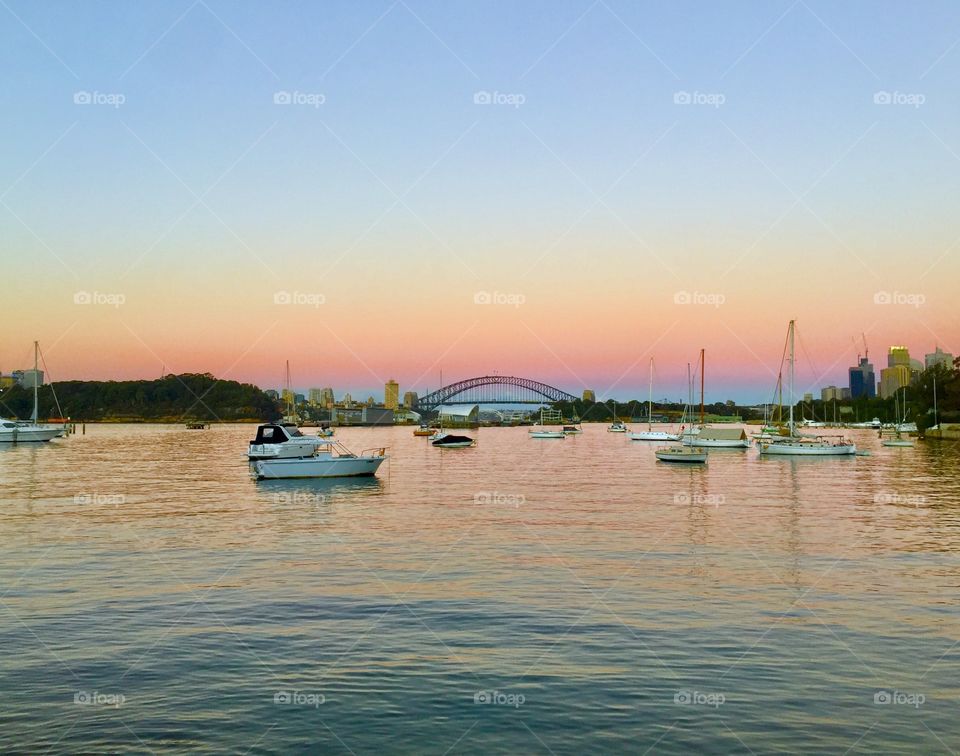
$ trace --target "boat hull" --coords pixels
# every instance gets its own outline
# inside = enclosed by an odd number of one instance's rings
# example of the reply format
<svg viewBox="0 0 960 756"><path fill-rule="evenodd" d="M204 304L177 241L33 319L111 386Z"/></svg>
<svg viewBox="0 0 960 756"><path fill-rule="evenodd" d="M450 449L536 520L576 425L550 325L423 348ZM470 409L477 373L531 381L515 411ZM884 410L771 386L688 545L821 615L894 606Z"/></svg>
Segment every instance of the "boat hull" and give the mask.
<svg viewBox="0 0 960 756"><path fill-rule="evenodd" d="M669 441L679 441L681 436L659 431L648 431L628 434L631 440L640 441L656 441L660 442Z"/></svg>
<svg viewBox="0 0 960 756"><path fill-rule="evenodd" d="M254 463L255 476L260 480L271 479L322 478L371 476L375 475L379 467L387 457L382 456L337 457L323 458L314 457L298 459L283 459L261 460Z"/></svg>
<svg viewBox="0 0 960 756"><path fill-rule="evenodd" d="M655 455L657 459L664 462L677 463L692 463L696 464L701 463L706 463L707 459L707 453L685 453L662 451L656 451Z"/></svg>
<svg viewBox="0 0 960 756"><path fill-rule="evenodd" d="M703 448L741 448L745 449L750 447L750 441L746 439L731 440L727 439L703 439L695 436L693 437L684 437L683 442L684 446Z"/></svg>
<svg viewBox="0 0 960 756"><path fill-rule="evenodd" d="M857 452L855 444L829 445L777 443L760 443L758 452L762 455L807 456L855 456Z"/></svg>
<svg viewBox="0 0 960 756"><path fill-rule="evenodd" d="M539 439L562 439L567 436L564 432L536 431L528 433L530 438Z"/></svg>
<svg viewBox="0 0 960 756"><path fill-rule="evenodd" d="M40 426L28 426L14 429L4 429L0 430L0 443L35 443L46 442L62 436L64 432L62 428L47 428Z"/></svg>

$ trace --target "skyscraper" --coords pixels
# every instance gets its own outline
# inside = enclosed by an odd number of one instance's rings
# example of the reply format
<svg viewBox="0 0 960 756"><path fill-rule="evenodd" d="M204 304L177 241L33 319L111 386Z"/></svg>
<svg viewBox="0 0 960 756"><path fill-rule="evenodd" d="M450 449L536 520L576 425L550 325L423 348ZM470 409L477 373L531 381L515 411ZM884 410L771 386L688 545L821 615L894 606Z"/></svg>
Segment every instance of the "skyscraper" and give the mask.
<svg viewBox="0 0 960 756"><path fill-rule="evenodd" d="M334 393L332 387L324 387L321 391L320 403L322 407L330 408L334 406L335 402Z"/></svg>
<svg viewBox="0 0 960 756"><path fill-rule="evenodd" d="M311 406L323 406L322 399L323 393L323 389L319 388L310 388L308 392L308 401Z"/></svg>
<svg viewBox="0 0 960 756"><path fill-rule="evenodd" d="M888 359L888 367L892 367L900 365L910 368L910 359L908 347L903 346L892 346L889 348Z"/></svg>
<svg viewBox="0 0 960 756"><path fill-rule="evenodd" d="M881 370L880 378L880 396L885 399L893 397L897 390L905 386L910 385L912 374L909 364L905 365L901 364L896 364Z"/></svg>
<svg viewBox="0 0 960 756"><path fill-rule="evenodd" d="M876 382L873 365L868 360L867 356L860 358L859 365L854 367L849 368L849 379L850 395L853 400L862 397L873 398L876 394Z"/></svg>
<svg viewBox="0 0 960 756"><path fill-rule="evenodd" d="M596 402L595 394L594 390L588 389L583 389L582 400L584 403L589 402Z"/></svg>
<svg viewBox="0 0 960 756"><path fill-rule="evenodd" d="M385 385L385 392L384 407L387 409L397 410L399 403L399 384L393 379L389 379Z"/></svg>
<svg viewBox="0 0 960 756"><path fill-rule="evenodd" d="M415 391L404 391L403 405L408 409L412 409L416 404L418 400L418 393Z"/></svg>

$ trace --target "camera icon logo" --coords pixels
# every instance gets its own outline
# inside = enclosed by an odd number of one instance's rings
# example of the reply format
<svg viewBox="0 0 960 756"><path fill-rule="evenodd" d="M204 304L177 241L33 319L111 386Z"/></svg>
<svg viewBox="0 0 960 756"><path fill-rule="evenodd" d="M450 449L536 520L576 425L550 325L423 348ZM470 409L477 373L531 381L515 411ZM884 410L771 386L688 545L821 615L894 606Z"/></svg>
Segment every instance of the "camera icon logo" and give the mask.
<svg viewBox="0 0 960 756"><path fill-rule="evenodd" d="M691 498L689 494L685 492L676 492L673 498L675 504L684 505L690 504Z"/></svg>
<svg viewBox="0 0 960 756"><path fill-rule="evenodd" d="M93 703L93 696L89 692L80 690L76 692L74 696L74 703L82 705L88 705Z"/></svg>
<svg viewBox="0 0 960 756"><path fill-rule="evenodd" d="M879 105L887 105L891 104L892 100L892 96L890 92L884 91L879 91L873 94L873 100L874 104Z"/></svg>
<svg viewBox="0 0 960 756"><path fill-rule="evenodd" d="M892 297L890 292L884 291L879 291L874 294L873 300L875 305L889 305L892 301Z"/></svg>
<svg viewBox="0 0 960 756"><path fill-rule="evenodd" d="M289 691L277 691L274 695L273 700L274 704L290 704L292 701L292 697Z"/></svg>
<svg viewBox="0 0 960 756"><path fill-rule="evenodd" d="M279 105L290 105L292 101L291 93L287 91L282 90L274 93L273 96L273 100L274 104Z"/></svg>
<svg viewBox="0 0 960 756"><path fill-rule="evenodd" d="M490 105L492 101L492 97L490 92L483 90L474 93L473 98L474 104L479 105Z"/></svg>
<svg viewBox="0 0 960 756"><path fill-rule="evenodd" d="M679 105L687 105L691 104L692 100L691 94L686 91L678 91L674 93L673 98L674 104Z"/></svg>
<svg viewBox="0 0 960 756"><path fill-rule="evenodd" d="M690 692L686 690L682 690L675 693L674 698L674 703L676 704L687 705L692 703L692 696Z"/></svg>
<svg viewBox="0 0 960 756"><path fill-rule="evenodd" d="M79 305L90 305L92 302L92 296L90 292L84 291L79 291L74 293L73 298L74 304Z"/></svg>
<svg viewBox="0 0 960 756"><path fill-rule="evenodd" d="M288 305L292 303L292 295L287 291L279 291L275 292L273 298L274 304L281 305Z"/></svg>
<svg viewBox="0 0 960 756"><path fill-rule="evenodd" d="M87 91L76 91L73 96L73 100L74 104L81 105L87 105L91 104L92 98L91 93Z"/></svg>
<svg viewBox="0 0 960 756"><path fill-rule="evenodd" d="M493 700L493 696L491 692L492 691L483 690L477 691L474 695L474 704L490 704Z"/></svg>
<svg viewBox="0 0 960 756"><path fill-rule="evenodd" d="M675 293L673 299L674 303L680 305L687 305L691 304L692 298L690 293L686 291L679 291Z"/></svg>
<svg viewBox="0 0 960 756"><path fill-rule="evenodd" d="M488 305L492 304L492 296L490 292L486 291L479 291L474 294L474 303L478 305Z"/></svg>
<svg viewBox="0 0 960 756"><path fill-rule="evenodd" d="M893 699L891 694L887 690L877 691L874 695L874 704L887 705L891 704Z"/></svg>

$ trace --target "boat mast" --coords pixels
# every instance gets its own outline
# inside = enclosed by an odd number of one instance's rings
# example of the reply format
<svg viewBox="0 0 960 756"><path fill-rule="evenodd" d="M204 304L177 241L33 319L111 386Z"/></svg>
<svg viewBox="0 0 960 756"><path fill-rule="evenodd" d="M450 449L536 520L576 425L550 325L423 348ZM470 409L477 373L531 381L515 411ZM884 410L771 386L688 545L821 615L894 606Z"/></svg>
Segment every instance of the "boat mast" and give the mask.
<svg viewBox="0 0 960 756"><path fill-rule="evenodd" d="M704 425L704 396L705 362L705 351L702 347L700 359L701 367L700 365L701 373L701 391L700 414L700 425L702 429Z"/></svg>
<svg viewBox="0 0 960 756"><path fill-rule="evenodd" d="M933 394L934 416L934 423L935 427L938 427L937 414L937 404L936 381L936 377L934 373L933 380Z"/></svg>
<svg viewBox="0 0 960 756"><path fill-rule="evenodd" d="M649 390L648 397L648 431L652 431L652 392L653 370L653 359L651 356L650 363Z"/></svg>
<svg viewBox="0 0 960 756"><path fill-rule="evenodd" d="M794 384L795 374L794 335L795 321L791 320L789 324L789 426L791 437L795 435L794 428Z"/></svg>
<svg viewBox="0 0 960 756"><path fill-rule="evenodd" d="M36 426L38 418L38 343L37 341L34 342L35 358L33 382L33 392L34 396L33 409L31 419L32 423Z"/></svg>

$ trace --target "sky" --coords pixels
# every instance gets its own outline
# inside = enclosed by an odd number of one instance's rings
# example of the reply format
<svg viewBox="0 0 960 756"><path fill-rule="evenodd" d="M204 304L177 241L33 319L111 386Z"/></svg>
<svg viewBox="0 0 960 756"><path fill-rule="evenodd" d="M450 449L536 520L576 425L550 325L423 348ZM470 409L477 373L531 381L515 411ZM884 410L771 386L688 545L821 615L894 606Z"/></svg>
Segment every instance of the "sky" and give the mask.
<svg viewBox="0 0 960 756"><path fill-rule="evenodd" d="M761 401L772 397L789 319L798 323L798 391L843 384L865 340L878 367L891 344L906 344L920 359L936 345L960 354L960 222L955 211L960 177L960 6L953 2L704 2L384 0L276 4L211 0L76 2L1 0L0 5L0 222L7 317L0 320L0 372L28 366L38 338L54 380L154 378L165 372L206 372L267 387L282 386L287 359L297 388L332 386L338 394L382 397L384 380L396 378L403 393L491 372L533 378L575 393L591 387L600 398L646 396L650 357L656 361L656 397L683 397L687 364L707 350L706 400Z"/></svg>

